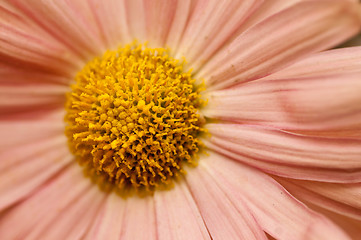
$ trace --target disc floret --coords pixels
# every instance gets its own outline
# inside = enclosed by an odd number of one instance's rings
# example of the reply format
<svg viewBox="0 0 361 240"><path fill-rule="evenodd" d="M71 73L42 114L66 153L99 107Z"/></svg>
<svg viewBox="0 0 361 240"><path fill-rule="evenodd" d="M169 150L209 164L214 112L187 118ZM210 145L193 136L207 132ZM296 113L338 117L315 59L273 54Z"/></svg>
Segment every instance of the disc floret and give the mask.
<svg viewBox="0 0 361 240"><path fill-rule="evenodd" d="M101 57L96 58L89 62L78 74L67 98L66 131L69 141L69 145L78 162L83 166L86 172L90 176L102 186L112 186L120 190L130 189L151 191L163 185L170 185L173 179L185 172L181 169L185 163L195 164L195 157L201 145L198 135L203 131L199 110L204 103L200 98L200 88L195 85L195 81L192 77L191 72L184 72L184 63L170 57L167 50L160 48L148 48L143 45L131 44L114 51L108 51Z"/></svg>

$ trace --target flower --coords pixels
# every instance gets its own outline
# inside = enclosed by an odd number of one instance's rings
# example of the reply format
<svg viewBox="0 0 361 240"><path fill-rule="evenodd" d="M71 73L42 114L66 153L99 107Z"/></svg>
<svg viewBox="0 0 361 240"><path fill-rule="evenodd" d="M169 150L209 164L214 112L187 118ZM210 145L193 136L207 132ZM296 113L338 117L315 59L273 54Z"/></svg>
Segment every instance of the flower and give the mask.
<svg viewBox="0 0 361 240"><path fill-rule="evenodd" d="M277 239L357 239L360 233L361 219L361 132L360 113L361 89L360 72L361 47L327 50L357 34L361 27L360 5L355 0L262 1L258 0L198 1L179 0L159 1L144 0L126 1L65 1L11 0L0 3L0 66L0 133L0 239L263 239L271 237ZM135 38L140 43L148 41L150 55L145 58L126 55L131 64L123 68L130 72L153 63L155 78L161 78L166 87L156 90L152 84L147 85L153 91L161 91L162 99L171 98L180 108L171 114L185 114L184 121L193 129L187 136L200 138L206 153L198 153L198 166L182 166L188 172L169 189L150 189L151 194L144 196L132 195L124 198L113 192L103 192L81 172L82 167L74 160L80 156L91 157L89 174L102 172L103 156L114 150L121 159L121 151L148 153L155 147L165 143L146 142L147 152L134 143L140 132L130 132L126 117L136 119L140 127L147 122L131 115L151 112L151 121L158 122L157 108L167 108L154 99L152 111L146 108L150 101L137 100L137 106L108 99L126 93L124 101L130 99L130 94L120 91L123 77L128 82L125 88L132 92L138 86L118 69L113 73L100 73L127 51L123 48L106 62L106 51L131 44ZM83 110L74 113L75 106L86 105L92 98L98 105L90 110L111 111L105 118L119 121L119 128L97 126L102 114ZM181 89L192 89L193 80L204 80L205 88L200 97L194 92L188 92L195 98L183 109L177 102L184 101ZM146 186L140 179L150 177L151 169L144 176L141 163L130 168L127 184ZM171 165L155 166L163 162L169 163L167 155L152 155L154 161L147 166L162 169ZM124 118L112 118L116 107L123 105L132 108ZM184 145L197 145L183 152L177 143L168 148L177 148L180 153L196 152L198 141L184 140ZM103 182L112 182L113 169L131 162L114 162ZM127 127L123 132L135 133L121 142L119 129ZM166 86L169 79L177 80L180 75L183 85ZM207 136L196 135L193 130L203 128L209 132ZM156 49L169 47L169 54L159 55ZM159 65L148 61L158 57L166 59ZM103 144L101 158L93 150ZM188 62L180 65L171 62L184 58ZM83 148L78 146L89 140L95 142ZM109 95L93 94L98 91L111 91ZM134 71L132 77L141 81L136 75L146 73ZM68 138L63 133L66 126L70 127ZM208 99L207 105L198 104L200 99ZM100 64L91 69L94 57ZM148 135L154 131L149 128L144 129ZM144 158L135 157L135 165ZM168 117L167 124L176 118ZM176 173L169 169L169 177ZM67 113L67 126L63 120ZM156 179L162 179L161 172ZM192 69L192 75L186 73Z"/></svg>

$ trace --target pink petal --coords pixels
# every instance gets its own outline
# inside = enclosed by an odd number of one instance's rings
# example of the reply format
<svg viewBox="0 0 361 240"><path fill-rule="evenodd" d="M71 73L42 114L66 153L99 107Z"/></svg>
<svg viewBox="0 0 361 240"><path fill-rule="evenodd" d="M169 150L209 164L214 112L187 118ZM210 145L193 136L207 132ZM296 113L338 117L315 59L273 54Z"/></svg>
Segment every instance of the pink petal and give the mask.
<svg viewBox="0 0 361 240"><path fill-rule="evenodd" d="M361 89L361 72L331 76L317 77L309 77L293 79L283 79L259 81L252 82L233 89L213 92L208 95L209 103L206 110L202 111L205 116L252 124L260 124L288 130L317 131L333 132L354 131L355 137L361 136L361 104L360 106L361 97L360 93ZM345 135L352 137L352 134Z"/></svg>
<svg viewBox="0 0 361 240"><path fill-rule="evenodd" d="M127 22L129 30L129 32L132 37L132 38L136 39L141 42L147 41L146 36L147 32L146 27L146 13L145 4L143 0L133 0L131 1L125 1L126 7Z"/></svg>
<svg viewBox="0 0 361 240"><path fill-rule="evenodd" d="M361 220L361 205L360 201L361 197L361 183L350 184L346 184L324 183L318 182L302 181L288 180L280 179L281 184L287 188L290 192L298 198L319 206L330 210L340 214L348 216L356 219Z"/></svg>
<svg viewBox="0 0 361 240"><path fill-rule="evenodd" d="M280 71L270 75L262 79L263 80L272 79L270 80L281 79L286 79L298 77L326 77L328 78L342 74L347 74L354 73L360 75L361 63L361 48L359 47L336 49L314 54ZM352 138L361 138L361 124L355 123L356 127L348 126L341 126L341 129L329 129L325 130L315 129L310 130L300 129L301 128L307 128L307 126L296 126L296 130L292 130L304 134L318 136L323 136L339 138L345 137ZM358 118L353 116L342 116L342 120L357 121ZM326 127L324 123L319 126ZM343 122L347 124L347 121Z"/></svg>
<svg viewBox="0 0 361 240"><path fill-rule="evenodd" d="M356 36L346 42L341 45L341 47L345 47L343 48L350 47L355 47L355 46L357 47L361 45L361 37L360 35L356 35Z"/></svg>
<svg viewBox="0 0 361 240"><path fill-rule="evenodd" d="M99 212L91 227L86 235L85 239L92 240L97 239L101 240L102 239L116 239L120 240L125 209L126 201L116 194L112 192L107 198L102 209Z"/></svg>
<svg viewBox="0 0 361 240"><path fill-rule="evenodd" d="M38 141L33 144L29 144L22 147L20 152L19 147L10 149L1 153L0 157L2 160L0 163L0 195L2 196L0 200L0 211L24 198L46 181L52 177L72 161L74 161L68 150L65 137L64 136L51 139L47 139L47 142L42 141Z"/></svg>
<svg viewBox="0 0 361 240"><path fill-rule="evenodd" d="M361 171L359 170L350 171L339 169L316 168L308 167L297 167L286 165L282 165L278 163L273 163L244 156L242 156L242 153L232 151L239 145L224 140L218 139L216 143L203 140L203 143L210 149L226 156L234 160L236 160L259 169L261 171L287 178L309 180L328 182L349 183L356 183L361 181Z"/></svg>
<svg viewBox="0 0 361 240"><path fill-rule="evenodd" d="M147 39L151 45L158 46L164 46L170 29L176 12L177 0L159 1L145 0L146 27L146 31Z"/></svg>
<svg viewBox="0 0 361 240"><path fill-rule="evenodd" d="M205 78L206 84L213 89L225 88L240 82L250 81L270 74L279 70L301 58L306 56L311 53L318 51L323 50L338 44L348 38L357 33L360 28L361 20L358 5L342 1L306 1L295 5L275 15L268 18L242 34L237 38L228 46L218 54L197 74L197 78Z"/></svg>
<svg viewBox="0 0 361 240"><path fill-rule="evenodd" d="M54 85L54 87L58 87L63 90L64 86L68 86L72 78L64 76L60 76L55 74L50 74L43 71L37 71L33 69L19 68L18 66L5 63L0 63L0 84L17 86L23 84L27 85L34 84Z"/></svg>
<svg viewBox="0 0 361 240"><path fill-rule="evenodd" d="M227 197L221 189L216 184L217 179L212 179L208 173L199 168L189 169L186 180L199 209L204 220L207 226L208 231L213 239L255 239L259 240L267 238L265 234L256 221L245 204L241 201L235 206Z"/></svg>
<svg viewBox="0 0 361 240"><path fill-rule="evenodd" d="M182 37L189 18L193 10L195 3L194 1L190 0L178 0L175 8L174 17L172 21L172 23L170 27L165 46L170 46L172 50L172 51L176 51L178 48L179 43Z"/></svg>
<svg viewBox="0 0 361 240"><path fill-rule="evenodd" d="M266 232L277 239L304 239L307 235L307 239L349 239L336 225L323 216L311 210L294 198L280 185L270 177L263 173L254 169L235 162L221 156L212 153L208 159L202 159L200 166L204 171L208 171L217 181L218 186L220 187L235 205L244 201L252 213L256 220Z"/></svg>
<svg viewBox="0 0 361 240"><path fill-rule="evenodd" d="M63 107L65 103L65 94L69 89L68 87L45 84L41 84L5 85L0 84L0 110L3 114L17 112L21 112L25 110L35 109L41 106L54 106Z"/></svg>
<svg viewBox="0 0 361 240"><path fill-rule="evenodd" d="M314 54L303 59L288 67L270 75L261 80L270 79L284 79L305 77L328 76L350 73L355 72L359 72L361 67L361 47L354 47L348 48L335 49Z"/></svg>
<svg viewBox="0 0 361 240"><path fill-rule="evenodd" d="M156 217L154 199L151 197L140 198L137 196L130 198L128 198L126 203L123 222L122 227L122 231L119 239L125 240L142 239L150 239L148 240L156 239Z"/></svg>
<svg viewBox="0 0 361 240"><path fill-rule="evenodd" d="M282 0L273 0L271 1L263 1L259 8L247 19L237 31L238 35L260 22L273 15L278 13L287 8L303 0L290 0L286 1Z"/></svg>
<svg viewBox="0 0 361 240"><path fill-rule="evenodd" d="M169 239L210 239L207 229L200 214L196 204L193 199L187 187L183 181L175 184L173 189L165 191L159 191L155 192L154 199L155 199L156 215L157 222L156 222L158 238L166 240Z"/></svg>
<svg viewBox="0 0 361 240"><path fill-rule="evenodd" d="M7 211L0 219L0 239L23 239L34 234L31 239L39 239L38 234L44 234L45 239L64 239L68 236L74 239L79 239L85 232L90 223L92 214L97 209L104 194L100 193L96 187L88 179L84 177L78 164L74 163L56 177L50 180L32 196L25 201ZM67 214L69 212L69 219L65 219ZM45 237L48 233L50 238Z"/></svg>
<svg viewBox="0 0 361 240"><path fill-rule="evenodd" d="M259 8L248 18L246 20L237 31L236 35L238 36L240 34L250 28L269 17L282 11L283 10L288 8L304 0L273 0L271 1L263 1ZM359 1L357 0L348 0L349 2L353 2L354 3ZM341 1L346 1L344 0L338 0Z"/></svg>
<svg viewBox="0 0 361 240"><path fill-rule="evenodd" d="M197 69L207 61L232 35L236 30L255 9L260 5L261 1L259 0L250 0L246 1L240 0L214 1L197 1L182 38L177 55L179 56L185 56L191 67Z"/></svg>
<svg viewBox="0 0 361 240"><path fill-rule="evenodd" d="M56 136L64 135L64 131L65 125L63 119L65 114L63 109L41 109L41 108L29 113L27 112L22 112L18 114L12 115L8 115L0 116L0 130L1 134L0 143L0 152L11 147L16 148L23 144L31 143L37 140L50 138Z"/></svg>
<svg viewBox="0 0 361 240"><path fill-rule="evenodd" d="M323 208L313 205L314 204L307 203L311 208L320 213L326 216L335 223L339 226L354 240L359 240L360 234L361 225L361 221L350 218L341 214L337 214L331 211L329 211Z"/></svg>
<svg viewBox="0 0 361 240"><path fill-rule="evenodd" d="M286 164L296 167L334 168L341 169L354 169L361 168L361 162L359 158L361 154L361 141L353 140L343 140L307 137L292 134L275 129L258 126L252 126L236 124L208 124L206 127L212 136L210 141L214 138L219 138L239 145L236 151L241 153L246 156L253 158L275 163Z"/></svg>
<svg viewBox="0 0 361 240"><path fill-rule="evenodd" d="M361 180L360 161L359 162L360 141L352 140L341 140L317 138L299 136L273 129L265 128L257 126L253 126L230 124L209 124L207 127L212 135L210 139L204 141L209 148L226 155L234 159L261 169L269 173L289 178L333 182L356 182Z"/></svg>
<svg viewBox="0 0 361 240"><path fill-rule="evenodd" d="M70 49L74 53L78 55L80 59L87 60L95 55L102 53L105 48L105 43L98 25L88 1L48 1L26 0L14 0L14 4L21 12L21 14L39 26L52 36L58 41L62 43Z"/></svg>
<svg viewBox="0 0 361 240"><path fill-rule="evenodd" d="M105 194L97 189L97 186L93 186L92 188L82 194L82 196L74 202L70 204L67 208L60 212L58 212L52 216L48 216L52 214L49 214L46 219L42 219L37 225L34 231L33 231L26 237L29 239L34 239L34 240L42 238L47 239L81 239L83 235L87 232L89 227L93 221L97 214L99 209L102 204L105 197Z"/></svg>
<svg viewBox="0 0 361 240"><path fill-rule="evenodd" d="M324 196L339 202L352 206L361 210L361 201L360 203L361 195L361 183L353 184L343 184L325 183L315 182L301 181L297 181L298 184L305 188Z"/></svg>
<svg viewBox="0 0 361 240"><path fill-rule="evenodd" d="M121 43L123 44L131 42L133 40L130 34L128 27L127 18L126 1L110 0L105 2L101 2L97 0L91 0L90 3L91 10L94 12L97 23L101 32L100 36L103 37L107 47L110 48L117 48Z"/></svg>
<svg viewBox="0 0 361 240"><path fill-rule="evenodd" d="M34 68L67 76L71 76L76 69L81 65L81 60L74 52L74 51L57 39L44 29L32 18L28 16L12 3L6 2L2 2L0 5L0 24L1 28L0 37L0 58L4 62L16 64L17 66L21 65L21 68Z"/></svg>

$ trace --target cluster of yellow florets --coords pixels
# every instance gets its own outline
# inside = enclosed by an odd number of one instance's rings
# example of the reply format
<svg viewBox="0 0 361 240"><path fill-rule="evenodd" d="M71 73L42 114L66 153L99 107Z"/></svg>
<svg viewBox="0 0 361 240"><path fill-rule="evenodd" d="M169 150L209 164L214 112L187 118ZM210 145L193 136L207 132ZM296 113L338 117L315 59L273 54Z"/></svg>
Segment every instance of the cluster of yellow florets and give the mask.
<svg viewBox="0 0 361 240"><path fill-rule="evenodd" d="M108 51L101 57L90 61L78 75L67 100L66 131L71 149L79 162L84 166L88 174L102 184L110 183L122 190L131 188L153 191L157 186L171 183L172 179L182 173L182 166L185 162L194 163L194 157L199 149L200 142L197 136L202 129L198 109L202 104L199 95L199 89L195 85L190 72L183 72L183 63L168 56L167 51L161 48L151 49L141 45L132 45L125 46L116 51Z"/></svg>

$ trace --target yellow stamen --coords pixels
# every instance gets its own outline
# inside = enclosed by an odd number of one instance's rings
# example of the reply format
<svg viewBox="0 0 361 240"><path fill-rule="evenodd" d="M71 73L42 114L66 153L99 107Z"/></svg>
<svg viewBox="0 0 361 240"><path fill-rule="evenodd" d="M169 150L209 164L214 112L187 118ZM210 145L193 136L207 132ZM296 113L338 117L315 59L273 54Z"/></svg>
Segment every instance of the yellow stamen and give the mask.
<svg viewBox="0 0 361 240"><path fill-rule="evenodd" d="M93 59L76 76L76 83L72 85L72 91L67 95L66 134L68 136L70 149L89 175L104 188L111 186L123 191L133 189L139 192L143 190L151 192L161 186L170 185L173 179L183 173L182 166L186 163L195 164L195 156L201 144L198 136L203 130L198 110L204 103L200 98L200 88L195 85L190 72L183 72L183 63L170 57L167 50L161 48L151 49L143 45L131 44L114 51L108 51L101 57Z"/></svg>

